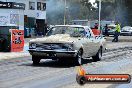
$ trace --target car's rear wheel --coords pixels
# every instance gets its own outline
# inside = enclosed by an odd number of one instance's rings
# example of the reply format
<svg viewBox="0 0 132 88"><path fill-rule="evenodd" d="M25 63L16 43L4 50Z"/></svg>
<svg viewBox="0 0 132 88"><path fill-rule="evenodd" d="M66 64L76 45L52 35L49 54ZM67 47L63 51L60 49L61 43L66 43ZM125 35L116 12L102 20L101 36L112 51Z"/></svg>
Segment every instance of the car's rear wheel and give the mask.
<svg viewBox="0 0 132 88"><path fill-rule="evenodd" d="M75 59L77 65L82 65L83 63L83 58L82 57L83 51L80 49L77 54L76 58Z"/></svg>
<svg viewBox="0 0 132 88"><path fill-rule="evenodd" d="M39 64L41 59L40 58L36 56L32 56L33 65L38 65Z"/></svg>
<svg viewBox="0 0 132 88"><path fill-rule="evenodd" d="M95 61L100 61L102 57L102 47L100 47L100 48L95 56L92 56L93 60L93 61L97 62Z"/></svg>

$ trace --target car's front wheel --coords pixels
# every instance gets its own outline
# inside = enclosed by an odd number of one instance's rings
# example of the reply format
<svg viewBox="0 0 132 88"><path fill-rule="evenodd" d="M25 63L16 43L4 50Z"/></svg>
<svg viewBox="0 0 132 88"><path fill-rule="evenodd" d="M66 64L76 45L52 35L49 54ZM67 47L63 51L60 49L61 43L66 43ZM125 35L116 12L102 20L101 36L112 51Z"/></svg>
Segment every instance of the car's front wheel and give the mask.
<svg viewBox="0 0 132 88"><path fill-rule="evenodd" d="M100 46L100 48L95 56L92 56L93 60L93 61L97 62L95 61L100 61L102 57L102 48Z"/></svg>
<svg viewBox="0 0 132 88"><path fill-rule="evenodd" d="M41 59L40 58L36 56L32 56L33 65L38 65L39 64Z"/></svg>

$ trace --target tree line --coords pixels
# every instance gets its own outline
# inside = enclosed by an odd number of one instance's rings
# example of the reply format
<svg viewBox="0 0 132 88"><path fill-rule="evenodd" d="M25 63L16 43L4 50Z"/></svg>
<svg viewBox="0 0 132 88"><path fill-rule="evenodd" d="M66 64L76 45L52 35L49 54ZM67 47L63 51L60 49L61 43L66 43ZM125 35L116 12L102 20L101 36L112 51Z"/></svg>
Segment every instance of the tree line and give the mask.
<svg viewBox="0 0 132 88"><path fill-rule="evenodd" d="M49 2L47 2L47 23L50 24L63 24L64 22L64 16L66 20L66 22L67 24L73 20L86 20L84 19L91 20L98 20L98 12L99 2L100 1L96 0L95 3L92 3L88 0L66 0L66 7L65 4L65 0L49 0ZM124 24L127 24L127 9L124 4L123 4L125 0L102 0L101 16L101 20L110 20L119 21Z"/></svg>

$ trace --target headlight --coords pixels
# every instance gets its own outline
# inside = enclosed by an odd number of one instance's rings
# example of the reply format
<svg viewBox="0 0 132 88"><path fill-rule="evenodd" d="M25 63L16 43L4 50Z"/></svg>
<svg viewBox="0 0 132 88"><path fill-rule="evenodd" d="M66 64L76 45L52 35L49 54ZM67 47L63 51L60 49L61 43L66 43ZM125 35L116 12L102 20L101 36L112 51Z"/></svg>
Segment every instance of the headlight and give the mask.
<svg viewBox="0 0 132 88"><path fill-rule="evenodd" d="M36 44L34 43L29 43L29 48L31 49L35 49L36 48Z"/></svg>
<svg viewBox="0 0 132 88"><path fill-rule="evenodd" d="M73 44L64 44L64 48L68 50L73 50Z"/></svg>

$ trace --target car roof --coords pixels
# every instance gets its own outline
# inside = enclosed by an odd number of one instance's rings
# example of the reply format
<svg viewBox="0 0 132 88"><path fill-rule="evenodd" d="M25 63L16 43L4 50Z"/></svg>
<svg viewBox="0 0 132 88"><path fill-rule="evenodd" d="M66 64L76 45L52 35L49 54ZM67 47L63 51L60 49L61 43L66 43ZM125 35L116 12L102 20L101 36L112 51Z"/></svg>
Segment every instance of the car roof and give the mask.
<svg viewBox="0 0 132 88"><path fill-rule="evenodd" d="M60 27L79 27L90 28L89 26L76 25L55 25L53 26Z"/></svg>

